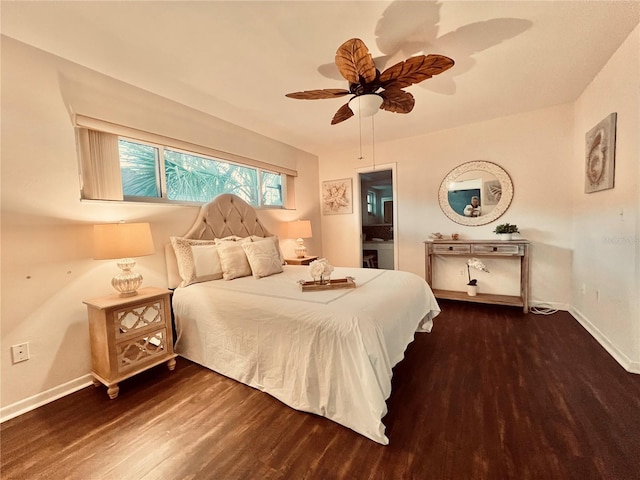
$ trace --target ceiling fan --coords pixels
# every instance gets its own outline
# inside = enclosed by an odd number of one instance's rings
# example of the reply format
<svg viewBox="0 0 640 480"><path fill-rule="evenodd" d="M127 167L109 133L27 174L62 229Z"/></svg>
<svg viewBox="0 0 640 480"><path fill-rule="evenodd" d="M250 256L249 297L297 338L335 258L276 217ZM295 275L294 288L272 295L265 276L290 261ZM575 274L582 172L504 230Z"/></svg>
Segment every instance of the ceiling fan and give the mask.
<svg viewBox="0 0 640 480"><path fill-rule="evenodd" d="M397 113L409 113L413 109L415 102L413 95L401 89L421 82L450 69L454 64L453 60L445 56L432 54L412 57L380 72L376 67L369 50L361 39L353 38L343 43L336 52L335 62L341 75L349 82L349 89L325 89L311 90L286 94L289 98L310 100L335 98L353 94L351 99L337 111L330 124L334 125L346 120L354 115L354 110L359 108L360 100L373 100L373 108L368 112L371 116L379 109ZM355 98L359 101L352 104Z"/></svg>

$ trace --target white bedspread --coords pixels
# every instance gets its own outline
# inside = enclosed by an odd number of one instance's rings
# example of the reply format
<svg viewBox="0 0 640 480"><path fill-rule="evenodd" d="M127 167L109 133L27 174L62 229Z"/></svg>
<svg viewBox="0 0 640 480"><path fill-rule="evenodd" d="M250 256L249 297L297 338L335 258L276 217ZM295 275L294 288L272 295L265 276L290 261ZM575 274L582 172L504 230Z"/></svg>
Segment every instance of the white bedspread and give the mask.
<svg viewBox="0 0 640 480"><path fill-rule="evenodd" d="M385 400L390 396L392 369L402 358L416 331L431 331L432 319L441 311L430 289L422 278L408 272L367 269L335 268L332 278L354 277L358 288L315 292L301 292L297 280L310 280L307 266L286 266L283 273L260 279L248 277L228 281L220 280L196 284L174 290L173 301L178 337L176 350L182 356L215 371L266 392L293 408L324 416L382 444L388 444L382 419L387 411Z"/></svg>

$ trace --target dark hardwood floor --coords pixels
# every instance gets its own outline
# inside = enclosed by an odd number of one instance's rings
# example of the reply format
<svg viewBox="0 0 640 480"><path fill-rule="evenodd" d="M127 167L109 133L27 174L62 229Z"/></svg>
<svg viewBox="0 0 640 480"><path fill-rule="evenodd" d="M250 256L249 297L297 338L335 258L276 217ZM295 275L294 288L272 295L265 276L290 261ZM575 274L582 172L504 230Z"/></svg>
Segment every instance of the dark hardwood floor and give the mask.
<svg viewBox="0 0 640 480"><path fill-rule="evenodd" d="M640 479L640 376L626 373L566 311L549 316L524 314L517 308L444 302L432 334L418 334L394 372L393 389L385 422L391 445L381 446L326 419L293 410L267 395L179 358L174 373L161 366L122 383L119 398L109 401L104 387L90 387L1 424L1 479L358 479Z"/></svg>

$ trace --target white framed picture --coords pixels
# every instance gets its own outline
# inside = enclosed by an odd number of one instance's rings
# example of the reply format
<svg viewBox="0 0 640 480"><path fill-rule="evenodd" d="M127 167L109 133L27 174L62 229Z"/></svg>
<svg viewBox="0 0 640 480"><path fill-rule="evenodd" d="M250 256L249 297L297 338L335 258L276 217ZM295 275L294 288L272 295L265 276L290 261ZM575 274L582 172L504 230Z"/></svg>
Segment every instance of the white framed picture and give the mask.
<svg viewBox="0 0 640 480"><path fill-rule="evenodd" d="M348 178L338 180L324 181L322 185L322 201L323 215L340 214L349 214L353 212L352 193L352 179Z"/></svg>

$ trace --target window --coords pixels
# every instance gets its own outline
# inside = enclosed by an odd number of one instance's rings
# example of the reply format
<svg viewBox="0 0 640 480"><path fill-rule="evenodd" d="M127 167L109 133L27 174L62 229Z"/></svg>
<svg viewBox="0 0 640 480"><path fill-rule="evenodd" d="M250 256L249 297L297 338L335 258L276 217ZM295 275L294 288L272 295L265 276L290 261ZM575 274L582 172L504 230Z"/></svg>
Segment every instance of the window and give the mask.
<svg viewBox="0 0 640 480"><path fill-rule="evenodd" d="M152 146L122 139L119 139L118 143L123 192L125 196L161 198L160 185L158 172L156 167L159 157L159 149Z"/></svg>
<svg viewBox="0 0 640 480"><path fill-rule="evenodd" d="M261 204L264 206L282 206L284 202L282 191L282 175L265 171L261 171L261 181L262 189L261 187L262 200Z"/></svg>
<svg viewBox="0 0 640 480"><path fill-rule="evenodd" d="M374 215L375 213L375 201L376 197L375 192L371 191L367 191L367 211L369 215Z"/></svg>
<svg viewBox="0 0 640 480"><path fill-rule="evenodd" d="M166 183L166 195L169 200L180 201L207 202L221 193L233 193L253 205L258 206L258 173L257 169L242 166L185 152L178 151L166 148L164 152L164 164Z"/></svg>
<svg viewBox="0 0 640 480"><path fill-rule="evenodd" d="M130 139L119 138L119 157L124 197L145 198L161 198L169 201L206 203L221 193L233 193L254 206L282 206L282 175L209 157L162 146L153 145Z"/></svg>
<svg viewBox="0 0 640 480"><path fill-rule="evenodd" d="M235 161L184 149L162 143L136 139L89 129L79 129L78 134L83 185L82 197L92 199L137 201L141 200L161 202L192 202L205 203L222 193L233 193L254 206L284 207L283 184L290 184L287 173L277 171L277 166L271 172L266 164L248 159L246 165L241 163L242 158L229 154ZM182 144L205 151L216 152L207 148L175 141L178 145ZM163 137L156 136L156 140L164 141Z"/></svg>

